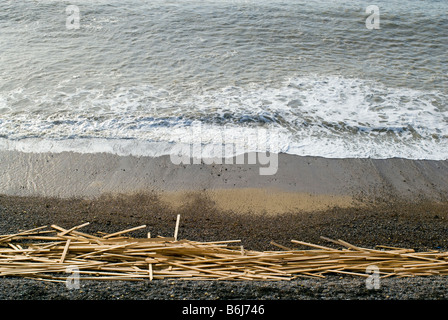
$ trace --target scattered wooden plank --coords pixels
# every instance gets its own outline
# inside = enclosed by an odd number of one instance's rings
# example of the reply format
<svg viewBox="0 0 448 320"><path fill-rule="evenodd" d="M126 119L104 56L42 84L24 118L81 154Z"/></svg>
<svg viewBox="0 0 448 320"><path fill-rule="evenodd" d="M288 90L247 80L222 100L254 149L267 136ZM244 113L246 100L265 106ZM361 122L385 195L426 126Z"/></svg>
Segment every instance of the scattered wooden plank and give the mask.
<svg viewBox="0 0 448 320"><path fill-rule="evenodd" d="M270 244L278 247L286 251L292 251L292 249L288 247L281 245L273 241L271 241Z"/></svg>
<svg viewBox="0 0 448 320"><path fill-rule="evenodd" d="M143 226L140 226L132 228L117 232L103 236L104 239L106 239L117 236L122 234L127 233L138 230L144 228L146 228L146 225L141 225Z"/></svg>
<svg viewBox="0 0 448 320"><path fill-rule="evenodd" d="M69 234L71 232L81 228L90 224L91 223L87 222L86 223L73 227L70 229L66 230L59 234L61 236L66 235L64 234Z"/></svg>
<svg viewBox="0 0 448 320"><path fill-rule="evenodd" d="M149 263L149 280L152 281L153 279L153 270L152 263Z"/></svg>
<svg viewBox="0 0 448 320"><path fill-rule="evenodd" d="M68 239L65 246L61 257L59 263L63 263L68 251L70 245L71 239Z"/></svg>
<svg viewBox="0 0 448 320"><path fill-rule="evenodd" d="M180 216L177 217L174 237L170 237L142 238L131 238L123 234L143 228L147 225L124 230L99 237L78 231L89 223L84 223L68 229L52 224L49 231L43 227L27 230L12 234L0 236L0 276L17 276L38 279L44 281L62 281L63 277L55 274L65 273L67 266L77 266L84 279L109 280L130 280L134 281L172 278L194 280L257 280L268 281L289 280L301 277L322 279L330 273L367 277L366 268L372 265L378 266L381 278L442 275L448 275L448 252L431 251L427 252L416 252L412 249L383 246L377 246L373 249L359 247L344 241L320 237L344 248L338 249L291 239L293 243L312 248L304 250L296 250L271 242L283 251L258 251L248 250L241 245L231 245L241 240L214 241L204 242L177 239L179 227Z"/></svg>
<svg viewBox="0 0 448 320"><path fill-rule="evenodd" d="M180 214L177 215L177 216L175 228L174 237L175 241L177 241L178 232L179 228L180 218Z"/></svg>
<svg viewBox="0 0 448 320"><path fill-rule="evenodd" d="M41 230L45 228L46 228L46 226L43 226L39 227L27 230L14 234L1 236L0 238L0 242L4 242L18 236L31 234L37 232L35 231Z"/></svg>
<svg viewBox="0 0 448 320"><path fill-rule="evenodd" d="M301 241L295 240L291 240L291 242L302 245L315 248L326 250L333 251L337 251L337 249L333 249L328 247L323 246L309 243Z"/></svg>

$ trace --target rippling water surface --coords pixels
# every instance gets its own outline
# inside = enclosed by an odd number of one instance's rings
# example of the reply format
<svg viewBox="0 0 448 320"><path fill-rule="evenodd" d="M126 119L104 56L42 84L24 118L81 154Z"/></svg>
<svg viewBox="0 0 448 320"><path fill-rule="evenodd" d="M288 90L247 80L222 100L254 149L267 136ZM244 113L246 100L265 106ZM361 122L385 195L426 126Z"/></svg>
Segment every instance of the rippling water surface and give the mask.
<svg viewBox="0 0 448 320"><path fill-rule="evenodd" d="M260 148L260 144L252 144L240 136L255 134L262 128L278 137L280 152L328 157L347 157L448 159L448 2L432 0L412 1L314 1L196 0L148 1L137 0L79 1L74 2L41 0L2 1L0 5L0 148L38 152L47 151L112 152L120 154L151 155L165 154L178 142L213 144L217 135L224 135L234 143L243 143L249 152ZM368 29L366 8L374 3L380 9L380 29ZM80 14L79 29L68 29L66 7L73 4L77 5ZM201 136L188 136L191 126L198 123L202 126Z"/></svg>

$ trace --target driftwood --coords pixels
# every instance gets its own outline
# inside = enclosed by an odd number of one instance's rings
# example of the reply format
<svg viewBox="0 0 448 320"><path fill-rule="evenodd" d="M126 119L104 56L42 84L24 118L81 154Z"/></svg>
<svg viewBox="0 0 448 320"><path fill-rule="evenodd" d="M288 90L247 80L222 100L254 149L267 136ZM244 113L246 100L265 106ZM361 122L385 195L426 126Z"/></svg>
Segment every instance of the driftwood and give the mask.
<svg viewBox="0 0 448 320"><path fill-rule="evenodd" d="M308 247L305 251L270 242L281 249L277 251L258 251L248 250L239 245L240 240L235 240L204 242L185 240L177 240L179 224L179 215L173 237L159 237L135 238L124 235L130 232L145 228L141 226L109 234L90 235L79 231L86 223L67 229L56 225L46 226L0 236L0 275L24 277L48 281L64 281L67 277L67 268L76 267L82 279L89 280L149 280L173 278L187 280L290 280L299 277L325 278L328 274L345 274L369 278L368 266L375 266L381 278L394 276L403 277L438 275L448 275L448 252L433 251L416 253L413 249L379 246L373 249L359 247L341 240L323 239L341 248L328 247L291 239L292 244Z"/></svg>

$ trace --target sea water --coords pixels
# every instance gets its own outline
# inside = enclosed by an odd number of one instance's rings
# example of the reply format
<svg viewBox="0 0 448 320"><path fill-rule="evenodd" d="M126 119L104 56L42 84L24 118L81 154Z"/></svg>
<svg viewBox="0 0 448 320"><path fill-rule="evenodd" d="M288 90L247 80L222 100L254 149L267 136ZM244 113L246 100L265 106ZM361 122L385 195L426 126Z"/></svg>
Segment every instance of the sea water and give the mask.
<svg viewBox="0 0 448 320"><path fill-rule="evenodd" d="M155 156L169 154L178 143L203 145L232 144L241 147L234 150L263 151L259 139L245 139L263 132L276 137L278 152L334 158L371 158L448 159L448 2L444 0L307 1L293 0L136 0L62 1L40 0L2 0L0 4L0 149L33 152L108 152L123 155L142 155ZM200 135L189 134L194 125L201 127ZM376 25L374 29L368 25L373 13ZM377 12L366 10L373 5Z"/></svg>

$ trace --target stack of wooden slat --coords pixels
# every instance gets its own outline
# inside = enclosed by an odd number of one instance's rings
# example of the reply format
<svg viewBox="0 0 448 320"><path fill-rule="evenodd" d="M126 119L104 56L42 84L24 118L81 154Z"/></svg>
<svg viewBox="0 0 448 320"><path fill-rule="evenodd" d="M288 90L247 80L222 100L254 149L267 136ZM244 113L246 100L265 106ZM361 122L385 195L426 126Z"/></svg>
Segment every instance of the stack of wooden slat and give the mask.
<svg viewBox="0 0 448 320"><path fill-rule="evenodd" d="M427 252L415 252L411 249L398 248L379 246L375 249L361 248L340 240L325 239L343 247L339 249L293 240L292 243L310 248L305 250L293 249L271 242L283 250L273 251L261 251L245 250L240 244L239 240L204 242L184 240L177 241L178 222L174 237L136 238L124 235L130 232L145 228L141 226L110 234L91 234L80 232L79 229L89 224L85 223L68 229L53 224L49 228L45 226L12 234L0 236L0 276L16 276L51 281L66 281L68 269L75 267L79 270L80 278L86 280L146 280L172 278L187 280L289 280L299 277L325 278L327 274L346 274L367 277L366 269L370 266L376 266L381 277L397 276L402 277L448 274L448 252L431 251Z"/></svg>

